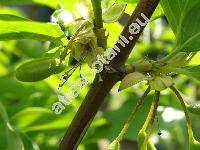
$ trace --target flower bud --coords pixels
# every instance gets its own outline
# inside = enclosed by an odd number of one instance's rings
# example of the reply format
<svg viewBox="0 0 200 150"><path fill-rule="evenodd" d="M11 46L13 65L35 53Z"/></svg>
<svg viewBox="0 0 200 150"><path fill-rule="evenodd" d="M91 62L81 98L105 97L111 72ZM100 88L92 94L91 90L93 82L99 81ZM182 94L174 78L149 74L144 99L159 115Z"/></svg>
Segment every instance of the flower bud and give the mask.
<svg viewBox="0 0 200 150"><path fill-rule="evenodd" d="M66 26L65 27L70 25L71 21L72 23L73 21L74 20L72 15L70 11L62 9L58 9L60 10L56 10L51 17L51 22L56 23L62 26Z"/></svg>

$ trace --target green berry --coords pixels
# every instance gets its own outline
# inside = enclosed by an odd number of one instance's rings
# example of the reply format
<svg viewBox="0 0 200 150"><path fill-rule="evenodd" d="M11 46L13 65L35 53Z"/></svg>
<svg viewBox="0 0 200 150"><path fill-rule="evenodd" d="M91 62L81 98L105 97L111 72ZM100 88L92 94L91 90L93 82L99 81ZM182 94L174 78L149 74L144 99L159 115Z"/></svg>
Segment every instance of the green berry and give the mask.
<svg viewBox="0 0 200 150"><path fill-rule="evenodd" d="M62 72L65 68L66 67L62 64L61 64L53 58L40 58L42 59L37 59L30 61L27 62L23 64L16 69L16 77L19 81L28 82L34 82L42 80L54 74L56 74Z"/></svg>

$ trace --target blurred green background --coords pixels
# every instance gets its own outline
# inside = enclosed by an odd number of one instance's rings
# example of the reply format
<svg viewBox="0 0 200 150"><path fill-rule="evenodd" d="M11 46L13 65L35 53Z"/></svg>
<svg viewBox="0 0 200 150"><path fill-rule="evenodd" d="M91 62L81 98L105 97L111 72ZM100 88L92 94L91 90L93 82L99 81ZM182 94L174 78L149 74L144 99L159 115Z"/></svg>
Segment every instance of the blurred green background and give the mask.
<svg viewBox="0 0 200 150"><path fill-rule="evenodd" d="M17 66L28 59L38 58L44 56L48 50L48 42L43 42L32 40L19 40L15 41L0 41L0 150L8 149L19 150L22 146L26 150L38 149L45 150L54 150L67 129L69 125L85 96L90 86L86 87L76 99L73 99L71 104L65 109L61 115L55 115L51 110L52 104L58 101L58 93L62 91L67 92L68 88L67 84L58 91L58 86L60 82L61 75L55 75L43 81L32 83L23 83L16 80L14 74ZM137 101L142 94L146 87L145 83L141 83L120 93L117 92L119 84L116 85L109 94L88 131L79 148L81 150L105 150L109 143L116 137ZM158 123L155 124L154 133L151 137L158 150L184 150L188 148L187 133L183 111L175 96L168 90L164 90L162 94L158 111L158 117L162 135L158 137ZM152 59L160 58L168 54L172 49L174 42L174 35L168 24L159 5L154 15L153 19L147 27L130 56L127 62L129 64L144 57L148 57ZM58 0L0 0L0 14L12 14L25 17L35 21L50 22L50 17L57 5ZM151 93L138 113L122 143L121 150L132 150L136 149L137 134L144 122L153 98L153 93ZM197 101L200 97L200 84L197 80L190 79L184 76L176 76L176 86L183 94L186 101ZM90 4L87 0L60 0L66 9L70 11L75 18L78 16L87 12L87 5ZM124 15L118 23L105 24L106 31L109 33L108 47L112 47L123 28L122 22L128 22L128 15ZM199 117L191 114L192 123L196 139L200 141L200 121ZM126 13L130 15L136 5L137 0L118 0L127 4ZM79 77L79 69L78 69L69 80L68 84L74 84ZM200 64L200 52L192 59L191 64ZM104 0L103 6L111 4L115 0ZM12 143L18 143L19 147L12 147ZM81 70L88 68L85 64ZM5 129L4 121L7 125Z"/></svg>

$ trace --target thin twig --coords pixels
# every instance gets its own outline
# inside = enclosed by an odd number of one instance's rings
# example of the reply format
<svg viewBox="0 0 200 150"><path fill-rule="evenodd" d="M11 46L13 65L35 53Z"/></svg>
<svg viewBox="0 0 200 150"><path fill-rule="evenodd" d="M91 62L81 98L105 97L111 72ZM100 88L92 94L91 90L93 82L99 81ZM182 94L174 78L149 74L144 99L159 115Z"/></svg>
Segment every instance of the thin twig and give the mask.
<svg viewBox="0 0 200 150"><path fill-rule="evenodd" d="M116 139L119 143L122 139L124 135L128 129L131 123L135 117L137 112L141 106L145 98L149 93L151 88L149 87L151 86L149 86L144 93L140 99L138 100L136 105L128 119L120 133Z"/></svg>
<svg viewBox="0 0 200 150"><path fill-rule="evenodd" d="M102 11L101 4L101 0L91 0L92 6L93 6L94 20L94 31L96 35L97 39L98 46L103 48L105 51L107 47L107 40L105 36L105 30L103 26Z"/></svg>
<svg viewBox="0 0 200 150"><path fill-rule="evenodd" d="M187 108L186 104L183 99L181 95L177 89L173 86L170 87L170 88L175 94L179 100L184 111L186 119L188 129L188 133L190 133L189 136L190 136L189 139L192 140L193 140L193 134L192 127L189 115L189 112Z"/></svg>
<svg viewBox="0 0 200 150"><path fill-rule="evenodd" d="M145 150L149 139L152 132L153 126L155 119L157 109L160 95L160 91L155 91L155 94L154 99L152 103L151 107L146 120L142 129L140 130L143 132L145 132L149 124L149 126L150 126L144 141L142 145L141 150Z"/></svg>
<svg viewBox="0 0 200 150"><path fill-rule="evenodd" d="M102 12L101 4L101 0L91 0L93 8L94 18L94 23L95 29L98 29L96 30L103 28Z"/></svg>
<svg viewBox="0 0 200 150"><path fill-rule="evenodd" d="M75 32L71 38L68 42L66 46L65 45L65 50L61 53L60 60L63 61L68 54L68 51L71 47L74 41L77 37L79 34L83 29L85 27L86 21L84 21Z"/></svg>

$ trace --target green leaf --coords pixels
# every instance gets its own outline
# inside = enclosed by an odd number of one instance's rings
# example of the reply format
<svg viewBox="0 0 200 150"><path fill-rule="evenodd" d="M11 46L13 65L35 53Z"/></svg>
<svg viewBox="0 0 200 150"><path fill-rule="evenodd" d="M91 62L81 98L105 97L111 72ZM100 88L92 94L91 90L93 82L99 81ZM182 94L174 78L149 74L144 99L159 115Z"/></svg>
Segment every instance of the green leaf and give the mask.
<svg viewBox="0 0 200 150"><path fill-rule="evenodd" d="M39 146L35 143L24 133L18 129L15 129L16 132L20 137L23 142L24 148L26 150L39 150Z"/></svg>
<svg viewBox="0 0 200 150"><path fill-rule="evenodd" d="M33 2L35 0L19 0L21 1L15 0L1 0L0 4L29 4Z"/></svg>
<svg viewBox="0 0 200 150"><path fill-rule="evenodd" d="M0 21L31 21L28 19L23 17L10 14L0 14Z"/></svg>
<svg viewBox="0 0 200 150"><path fill-rule="evenodd" d="M14 115L11 119L11 123L21 130L25 132L36 131L45 131L58 129L62 129L69 125L70 121L70 119L72 119L74 112L72 111L69 112L65 115L63 115L59 117L51 111L48 110L48 109L37 107L31 107L23 110Z"/></svg>
<svg viewBox="0 0 200 150"><path fill-rule="evenodd" d="M192 58L189 63L189 65L199 65L200 63L199 59L200 61L200 52L197 52Z"/></svg>
<svg viewBox="0 0 200 150"><path fill-rule="evenodd" d="M177 46L180 47L181 51L190 51L188 52L195 51L199 51L200 49L200 44L199 46L200 40L200 27L199 29L200 23L200 2L190 10L184 18L181 24L179 34L177 40Z"/></svg>
<svg viewBox="0 0 200 150"><path fill-rule="evenodd" d="M0 3L1 4L36 4L45 5L49 7L54 8L54 9L57 8L59 2L63 4L65 8L69 8L73 6L74 3L78 1L79 0L68 1L70 0L1 0Z"/></svg>
<svg viewBox="0 0 200 150"><path fill-rule="evenodd" d="M7 139L7 142L8 150L13 150L13 149L17 150L21 150L24 149L24 146L22 141L18 134L16 132L14 128L8 123L7 126L6 131L7 129L7 137L6 135Z"/></svg>
<svg viewBox="0 0 200 150"><path fill-rule="evenodd" d="M200 103L198 102L196 103L194 103L187 105L187 107L190 113L196 114L200 115Z"/></svg>
<svg viewBox="0 0 200 150"><path fill-rule="evenodd" d="M112 23L118 21L119 18L121 17L125 10L126 6L126 4L115 4L105 10L103 14L102 15L103 21L106 23Z"/></svg>
<svg viewBox="0 0 200 150"><path fill-rule="evenodd" d="M189 149L190 150L199 150L200 148L200 143L198 141L194 140L191 144L190 142Z"/></svg>
<svg viewBox="0 0 200 150"><path fill-rule="evenodd" d="M133 72L135 73L131 73L125 76L122 81L119 88L119 91L123 90L132 86L138 83L147 79L148 78L144 75L138 72Z"/></svg>
<svg viewBox="0 0 200 150"><path fill-rule="evenodd" d="M178 29L180 25L181 24L183 19L189 10L191 10L191 8L199 3L199 0L161 0L161 4L165 14L173 31L174 31L175 35L177 35Z"/></svg>
<svg viewBox="0 0 200 150"><path fill-rule="evenodd" d="M172 67L163 68L163 70L168 70L166 71L174 72L176 73L185 75L191 78L192 78L196 79L200 81L200 65L196 65L198 66L188 66L180 68L176 68Z"/></svg>
<svg viewBox="0 0 200 150"><path fill-rule="evenodd" d="M108 150L119 150L120 149L120 145L118 141L116 140L115 140L109 145Z"/></svg>
<svg viewBox="0 0 200 150"><path fill-rule="evenodd" d="M124 126L124 122L126 122L128 118L123 116L129 116L133 109L136 105L137 102L140 97L136 94L133 93L135 92L131 92L125 99L127 99L118 109L114 109L107 111L104 115L104 117L108 122L106 126L105 125L100 127L95 131L94 138L105 138L105 137L111 140L115 139L118 135L119 131L121 131L122 127ZM137 136L139 131L143 124L146 118L149 111L149 109L153 99L153 95L149 95L145 100L141 107L138 111L127 132L124 137L125 139L130 140L137 140ZM119 99L121 98L117 96L115 97L113 97L113 101L117 103L110 103L114 105L120 103L114 100Z"/></svg>
<svg viewBox="0 0 200 150"><path fill-rule="evenodd" d="M31 58L39 58L43 56L44 56L44 55L47 50L42 42L34 40L30 40L24 39L25 40L21 40L17 41L16 46L16 47L21 53L22 54Z"/></svg>
<svg viewBox="0 0 200 150"><path fill-rule="evenodd" d="M177 43L176 47L177 47L179 51L199 51L200 47L198 43L200 42L200 30L199 26L200 18L200 0L162 0L161 3L168 20L171 26L171 27L175 34L177 38Z"/></svg>
<svg viewBox="0 0 200 150"><path fill-rule="evenodd" d="M169 87L173 85L173 79L169 76L165 76L167 77L156 77L152 80L149 81L149 85L150 85L152 90L162 91Z"/></svg>
<svg viewBox="0 0 200 150"><path fill-rule="evenodd" d="M0 115L1 119L3 122L3 123L7 124L8 120L8 117L5 109L3 105L0 103Z"/></svg>
<svg viewBox="0 0 200 150"><path fill-rule="evenodd" d="M187 123L188 132L189 144L189 150L199 150L200 146L200 143L195 139L194 134L192 129L191 124L189 124Z"/></svg>
<svg viewBox="0 0 200 150"><path fill-rule="evenodd" d="M23 18L17 16L4 14L0 14L0 26L1 24L0 33L0 40L7 40L26 39L32 39L45 41L49 41L60 44L66 44L67 41L64 34L59 26L60 25L49 23L42 23L33 21Z"/></svg>
<svg viewBox="0 0 200 150"><path fill-rule="evenodd" d="M27 127L32 125L33 124L38 120L41 118L48 118L52 115L54 117L56 116L50 111L46 109L42 108L34 107L29 107L31 108L27 108L21 111L14 115L11 119L12 124L16 125L19 128L23 129ZM44 123L45 121L47 119L44 119ZM32 117L29 117L30 116Z"/></svg>
<svg viewBox="0 0 200 150"><path fill-rule="evenodd" d="M10 14L24 17L26 15L19 9L13 8L2 6L0 6L0 14Z"/></svg>
<svg viewBox="0 0 200 150"><path fill-rule="evenodd" d="M10 125L6 111L2 104L0 102L0 118L2 121L0 122L3 122L5 130L6 130L6 135L7 145L7 149L10 150L20 150L24 149L23 143L22 141L16 132L14 128Z"/></svg>
<svg viewBox="0 0 200 150"><path fill-rule="evenodd" d="M178 53L168 61L167 60L167 65L173 67L181 67L185 65L187 61L188 54L185 52L180 52Z"/></svg>
<svg viewBox="0 0 200 150"><path fill-rule="evenodd" d="M162 8L160 4L159 4L153 14L150 20L153 21L165 15L164 14L164 13Z"/></svg>

